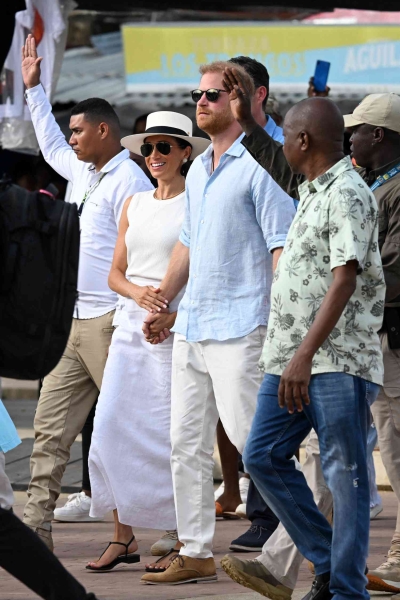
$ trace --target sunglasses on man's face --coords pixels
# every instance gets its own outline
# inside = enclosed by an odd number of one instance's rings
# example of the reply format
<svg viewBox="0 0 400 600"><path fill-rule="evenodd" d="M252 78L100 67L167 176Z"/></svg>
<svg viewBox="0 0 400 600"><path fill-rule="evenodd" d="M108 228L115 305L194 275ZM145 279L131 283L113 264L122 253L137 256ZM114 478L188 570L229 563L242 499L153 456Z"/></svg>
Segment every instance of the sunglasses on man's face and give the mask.
<svg viewBox="0 0 400 600"><path fill-rule="evenodd" d="M160 141L154 144L149 142L142 144L140 150L143 157L149 157L153 152L155 147L160 154L165 155L170 154L171 150L174 146L166 141Z"/></svg>
<svg viewBox="0 0 400 600"><path fill-rule="evenodd" d="M211 88L207 90L202 90L198 89L191 91L192 100L196 103L199 102L203 95L204 94L205 94L208 101L213 102L217 102L219 97L220 93L224 92L227 93L226 90L219 89L213 88Z"/></svg>

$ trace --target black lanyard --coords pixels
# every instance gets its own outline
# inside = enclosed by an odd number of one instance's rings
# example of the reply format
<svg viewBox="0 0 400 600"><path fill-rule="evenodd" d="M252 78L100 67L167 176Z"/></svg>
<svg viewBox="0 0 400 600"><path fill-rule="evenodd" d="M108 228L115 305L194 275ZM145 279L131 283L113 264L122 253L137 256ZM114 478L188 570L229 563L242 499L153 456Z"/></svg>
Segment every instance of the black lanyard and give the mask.
<svg viewBox="0 0 400 600"><path fill-rule="evenodd" d="M102 173L97 182L90 187L85 193L82 201L78 209L78 213L79 217L81 216L84 206L87 200L95 190L100 184L102 180L105 176L108 173Z"/></svg>

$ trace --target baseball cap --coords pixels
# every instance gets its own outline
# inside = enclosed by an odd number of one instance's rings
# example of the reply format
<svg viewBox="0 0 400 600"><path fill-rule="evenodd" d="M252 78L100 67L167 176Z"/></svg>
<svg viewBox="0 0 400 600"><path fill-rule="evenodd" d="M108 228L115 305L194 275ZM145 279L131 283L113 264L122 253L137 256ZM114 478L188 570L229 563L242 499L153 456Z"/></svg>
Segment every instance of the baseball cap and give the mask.
<svg viewBox="0 0 400 600"><path fill-rule="evenodd" d="M394 93L382 93L380 94L371 94L365 97L359 105L355 109L352 114L344 115L344 123L345 127L354 127L363 124L367 124L378 127L382 127L400 133L400 96Z"/></svg>

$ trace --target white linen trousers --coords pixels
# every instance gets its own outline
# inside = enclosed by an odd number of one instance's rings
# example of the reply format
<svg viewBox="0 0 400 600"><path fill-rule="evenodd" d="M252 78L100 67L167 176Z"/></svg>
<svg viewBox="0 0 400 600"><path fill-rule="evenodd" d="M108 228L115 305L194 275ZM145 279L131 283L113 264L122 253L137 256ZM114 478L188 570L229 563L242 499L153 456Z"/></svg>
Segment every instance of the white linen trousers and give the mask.
<svg viewBox="0 0 400 600"><path fill-rule="evenodd" d="M180 552L183 555L196 558L207 558L212 556L212 545L215 528L215 506L213 484L213 454L216 428L219 416L230 440L241 454L244 448L255 412L258 392L263 376L258 365L266 333L266 326L260 326L244 337L222 341L208 340L200 342L187 342L183 335L176 333L174 342L172 375L171 428L172 455L171 460L179 539L184 545Z"/></svg>

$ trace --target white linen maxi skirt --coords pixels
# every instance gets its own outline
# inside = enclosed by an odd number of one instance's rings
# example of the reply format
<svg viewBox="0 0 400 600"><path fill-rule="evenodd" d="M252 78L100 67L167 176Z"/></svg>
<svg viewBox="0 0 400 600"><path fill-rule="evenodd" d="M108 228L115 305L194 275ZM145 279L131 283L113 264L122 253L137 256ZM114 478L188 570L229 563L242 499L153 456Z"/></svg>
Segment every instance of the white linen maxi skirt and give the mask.
<svg viewBox="0 0 400 600"><path fill-rule="evenodd" d="M94 427L89 458L92 499L90 515L96 517L103 516L106 512L117 508L120 522L135 527L174 530L176 526L170 459L171 448L170 437L172 334L163 344L152 345L145 341L142 331L142 325L147 312L128 299L120 317L120 323L113 334L94 421Z"/></svg>

